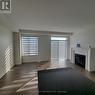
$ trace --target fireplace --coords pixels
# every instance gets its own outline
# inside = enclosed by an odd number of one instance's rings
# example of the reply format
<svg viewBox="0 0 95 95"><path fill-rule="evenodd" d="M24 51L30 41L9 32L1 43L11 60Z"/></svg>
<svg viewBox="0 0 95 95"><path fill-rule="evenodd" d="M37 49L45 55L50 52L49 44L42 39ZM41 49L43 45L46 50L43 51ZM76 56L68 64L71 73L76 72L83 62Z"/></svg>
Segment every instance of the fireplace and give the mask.
<svg viewBox="0 0 95 95"><path fill-rule="evenodd" d="M84 55L79 54L75 54L75 64L80 66L84 68L85 68L86 58L86 56Z"/></svg>
<svg viewBox="0 0 95 95"><path fill-rule="evenodd" d="M84 68L86 68L84 69L90 72L95 71L95 48L71 48L71 62L79 65Z"/></svg>

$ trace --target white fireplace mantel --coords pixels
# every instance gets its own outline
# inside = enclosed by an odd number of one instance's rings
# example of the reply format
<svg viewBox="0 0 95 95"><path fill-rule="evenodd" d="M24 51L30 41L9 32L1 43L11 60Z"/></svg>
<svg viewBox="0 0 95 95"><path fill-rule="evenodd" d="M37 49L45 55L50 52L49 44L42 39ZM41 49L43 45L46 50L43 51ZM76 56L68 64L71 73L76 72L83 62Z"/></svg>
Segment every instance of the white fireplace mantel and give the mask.
<svg viewBox="0 0 95 95"><path fill-rule="evenodd" d="M88 71L95 71L95 48L72 48L71 51L71 59L72 63L75 63L75 54L79 54L87 56L86 57L85 69Z"/></svg>

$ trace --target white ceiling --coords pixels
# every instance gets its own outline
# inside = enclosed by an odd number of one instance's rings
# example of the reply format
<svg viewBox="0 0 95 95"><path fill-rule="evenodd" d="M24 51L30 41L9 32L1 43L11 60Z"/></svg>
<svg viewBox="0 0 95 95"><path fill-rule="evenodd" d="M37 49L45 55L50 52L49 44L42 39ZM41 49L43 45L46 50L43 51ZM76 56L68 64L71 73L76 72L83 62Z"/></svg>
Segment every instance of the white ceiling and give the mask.
<svg viewBox="0 0 95 95"><path fill-rule="evenodd" d="M79 29L83 29L85 27L94 26L95 24L95 0L12 0L12 12L11 14L3 15L4 16L18 29L33 30L37 30L54 31L71 32L75 31Z"/></svg>

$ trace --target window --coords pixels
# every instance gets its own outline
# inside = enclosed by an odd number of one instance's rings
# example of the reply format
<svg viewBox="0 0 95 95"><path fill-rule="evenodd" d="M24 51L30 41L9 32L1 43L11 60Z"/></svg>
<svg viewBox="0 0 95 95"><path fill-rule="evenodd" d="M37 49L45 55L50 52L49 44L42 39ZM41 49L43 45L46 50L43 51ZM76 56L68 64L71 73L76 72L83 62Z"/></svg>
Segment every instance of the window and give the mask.
<svg viewBox="0 0 95 95"><path fill-rule="evenodd" d="M66 41L68 39L65 37L51 37L51 40L58 41Z"/></svg>
<svg viewBox="0 0 95 95"><path fill-rule="evenodd" d="M38 37L26 36L22 36L22 48L23 56L36 55L38 55Z"/></svg>
<svg viewBox="0 0 95 95"><path fill-rule="evenodd" d="M67 47L68 43L68 38L66 37L62 37L58 36L60 37L56 36L54 37L55 36L51 37L51 60L56 60L62 62L67 59L67 51L68 45Z"/></svg>

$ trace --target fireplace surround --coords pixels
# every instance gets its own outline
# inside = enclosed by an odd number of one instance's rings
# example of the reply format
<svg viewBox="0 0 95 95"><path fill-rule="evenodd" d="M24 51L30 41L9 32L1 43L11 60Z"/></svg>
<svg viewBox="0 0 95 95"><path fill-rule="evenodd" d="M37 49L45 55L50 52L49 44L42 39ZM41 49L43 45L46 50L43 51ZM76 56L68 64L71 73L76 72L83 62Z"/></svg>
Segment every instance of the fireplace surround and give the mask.
<svg viewBox="0 0 95 95"><path fill-rule="evenodd" d="M86 65L82 64L83 65L79 64L77 65L81 65L84 69L85 67L85 70L90 71L88 72L95 71L95 48L80 48L82 47L78 48L79 47L75 48L71 48L71 62L75 64L77 64L77 62L75 62L75 58L77 55L75 54L78 54L78 56L82 55L86 57L82 60L86 59L84 60L86 61L83 61L85 64ZM79 62L80 57L78 60Z"/></svg>

